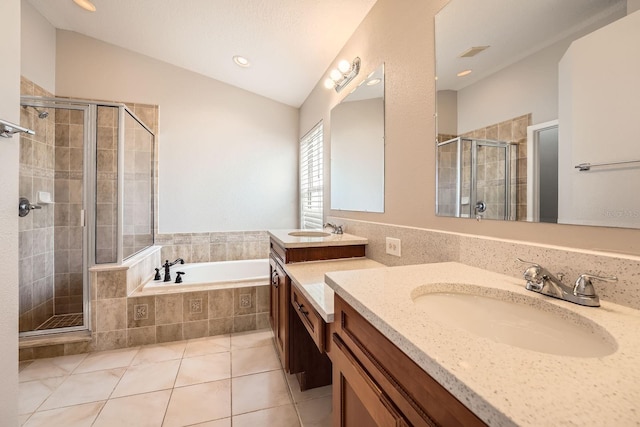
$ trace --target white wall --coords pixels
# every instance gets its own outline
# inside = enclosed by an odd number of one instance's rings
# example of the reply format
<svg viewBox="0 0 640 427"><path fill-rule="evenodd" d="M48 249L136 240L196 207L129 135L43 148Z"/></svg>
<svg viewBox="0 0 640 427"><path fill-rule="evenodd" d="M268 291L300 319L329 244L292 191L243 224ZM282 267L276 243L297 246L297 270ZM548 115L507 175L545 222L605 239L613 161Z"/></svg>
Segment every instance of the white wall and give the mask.
<svg viewBox="0 0 640 427"><path fill-rule="evenodd" d="M625 167L605 168L595 168L588 172L580 172L573 167L577 164L640 160L640 145L638 141L640 126L638 115L640 108L640 80L636 74L640 66L640 50L620 41L640 40L640 11L619 20L573 43L560 64L560 77L563 89L560 98L559 167L559 221L591 225L615 224L620 227L637 226L640 215L640 199L637 193L637 185L640 180L640 165L636 164Z"/></svg>
<svg viewBox="0 0 640 427"><path fill-rule="evenodd" d="M26 0L21 0L21 50L20 54L21 62L21 74L25 77L52 93L55 93L55 72L56 50L56 29Z"/></svg>
<svg viewBox="0 0 640 427"><path fill-rule="evenodd" d="M2 278L0 286L0 424L4 426L17 426L18 388L18 220L17 211L18 189L19 137L15 136L10 139L0 138L0 182L2 186L0 193L0 258L2 262ZM3 58L0 68L0 118L15 123L19 123L20 59L20 0L3 0L0 4L0 12L3 22L0 26L0 36Z"/></svg>
<svg viewBox="0 0 640 427"><path fill-rule="evenodd" d="M331 115L332 124L331 129L331 180L334 184L334 190L331 195L331 208L341 210L358 210L376 212L384 212L384 102L382 98L372 98L372 99L343 102L333 109Z"/></svg>
<svg viewBox="0 0 640 427"><path fill-rule="evenodd" d="M576 34L555 43L463 89L458 92L458 135L527 114L532 112L532 125L558 119L558 63L573 40L623 16L624 12L620 11L593 23Z"/></svg>
<svg viewBox="0 0 640 427"><path fill-rule="evenodd" d="M294 108L203 76L76 33L57 30L56 95L155 104L160 105L159 130L159 232L202 232L297 227L298 110Z"/></svg>
<svg viewBox="0 0 640 427"><path fill-rule="evenodd" d="M569 45L570 41L561 41L497 72L476 83L458 91L458 135L511 119L525 114L532 113L533 124L535 124L557 119L558 79L558 62Z"/></svg>

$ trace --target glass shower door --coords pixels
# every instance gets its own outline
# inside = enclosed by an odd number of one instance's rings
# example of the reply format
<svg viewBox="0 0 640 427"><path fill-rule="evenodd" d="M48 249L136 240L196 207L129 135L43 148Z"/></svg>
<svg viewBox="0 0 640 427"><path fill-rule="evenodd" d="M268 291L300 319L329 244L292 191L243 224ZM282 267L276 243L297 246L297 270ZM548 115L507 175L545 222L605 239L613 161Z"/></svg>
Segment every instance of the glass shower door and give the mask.
<svg viewBox="0 0 640 427"><path fill-rule="evenodd" d="M20 239L19 244L20 257L19 284L20 305L19 328L21 335L36 335L56 329L72 330L85 329L87 324L86 273L84 210L86 147L89 107L72 105L65 106L53 103L24 101L21 112L21 124L36 130L36 135L20 137L20 160L19 195L40 208L31 210L26 216L19 218Z"/></svg>

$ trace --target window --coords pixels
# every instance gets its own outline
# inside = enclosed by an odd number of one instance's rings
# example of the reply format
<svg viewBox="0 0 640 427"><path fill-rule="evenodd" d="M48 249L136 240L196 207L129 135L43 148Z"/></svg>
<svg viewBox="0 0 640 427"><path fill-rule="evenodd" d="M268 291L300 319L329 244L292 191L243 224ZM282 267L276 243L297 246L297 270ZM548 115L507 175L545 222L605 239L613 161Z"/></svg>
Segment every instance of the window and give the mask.
<svg viewBox="0 0 640 427"><path fill-rule="evenodd" d="M301 205L300 212L300 224L302 229L322 229L323 209L323 130L322 121L301 139L300 144L300 201Z"/></svg>

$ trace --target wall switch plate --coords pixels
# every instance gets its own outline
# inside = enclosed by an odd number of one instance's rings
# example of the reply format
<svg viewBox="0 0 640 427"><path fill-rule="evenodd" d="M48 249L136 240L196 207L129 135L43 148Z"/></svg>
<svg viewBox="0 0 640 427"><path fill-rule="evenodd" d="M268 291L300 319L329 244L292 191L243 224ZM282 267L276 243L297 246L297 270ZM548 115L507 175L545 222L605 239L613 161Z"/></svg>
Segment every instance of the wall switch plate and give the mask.
<svg viewBox="0 0 640 427"><path fill-rule="evenodd" d="M386 253L392 255L400 257L401 255L401 243L400 239L387 237L386 240Z"/></svg>

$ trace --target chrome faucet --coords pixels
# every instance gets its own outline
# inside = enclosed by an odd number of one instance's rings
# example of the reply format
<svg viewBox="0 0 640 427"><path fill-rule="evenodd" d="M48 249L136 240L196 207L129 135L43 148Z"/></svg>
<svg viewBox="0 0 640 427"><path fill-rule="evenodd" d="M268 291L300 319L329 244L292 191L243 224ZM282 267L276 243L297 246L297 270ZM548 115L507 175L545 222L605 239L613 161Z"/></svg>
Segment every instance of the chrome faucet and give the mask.
<svg viewBox="0 0 640 427"><path fill-rule="evenodd" d="M325 223L327 224L324 224L323 228L331 227L333 229L332 233L335 234L343 234L343 230L342 225L336 225L329 223Z"/></svg>
<svg viewBox="0 0 640 427"><path fill-rule="evenodd" d="M616 282L618 277L606 277L589 274L581 274L575 282L573 287L567 285L562 282L562 276L559 278L555 276L545 268L535 263L530 262L517 258L518 261L530 265L523 273L524 277L527 281L525 288L528 290L581 305L593 307L600 306L599 298L595 292L591 279L595 279L610 282Z"/></svg>

